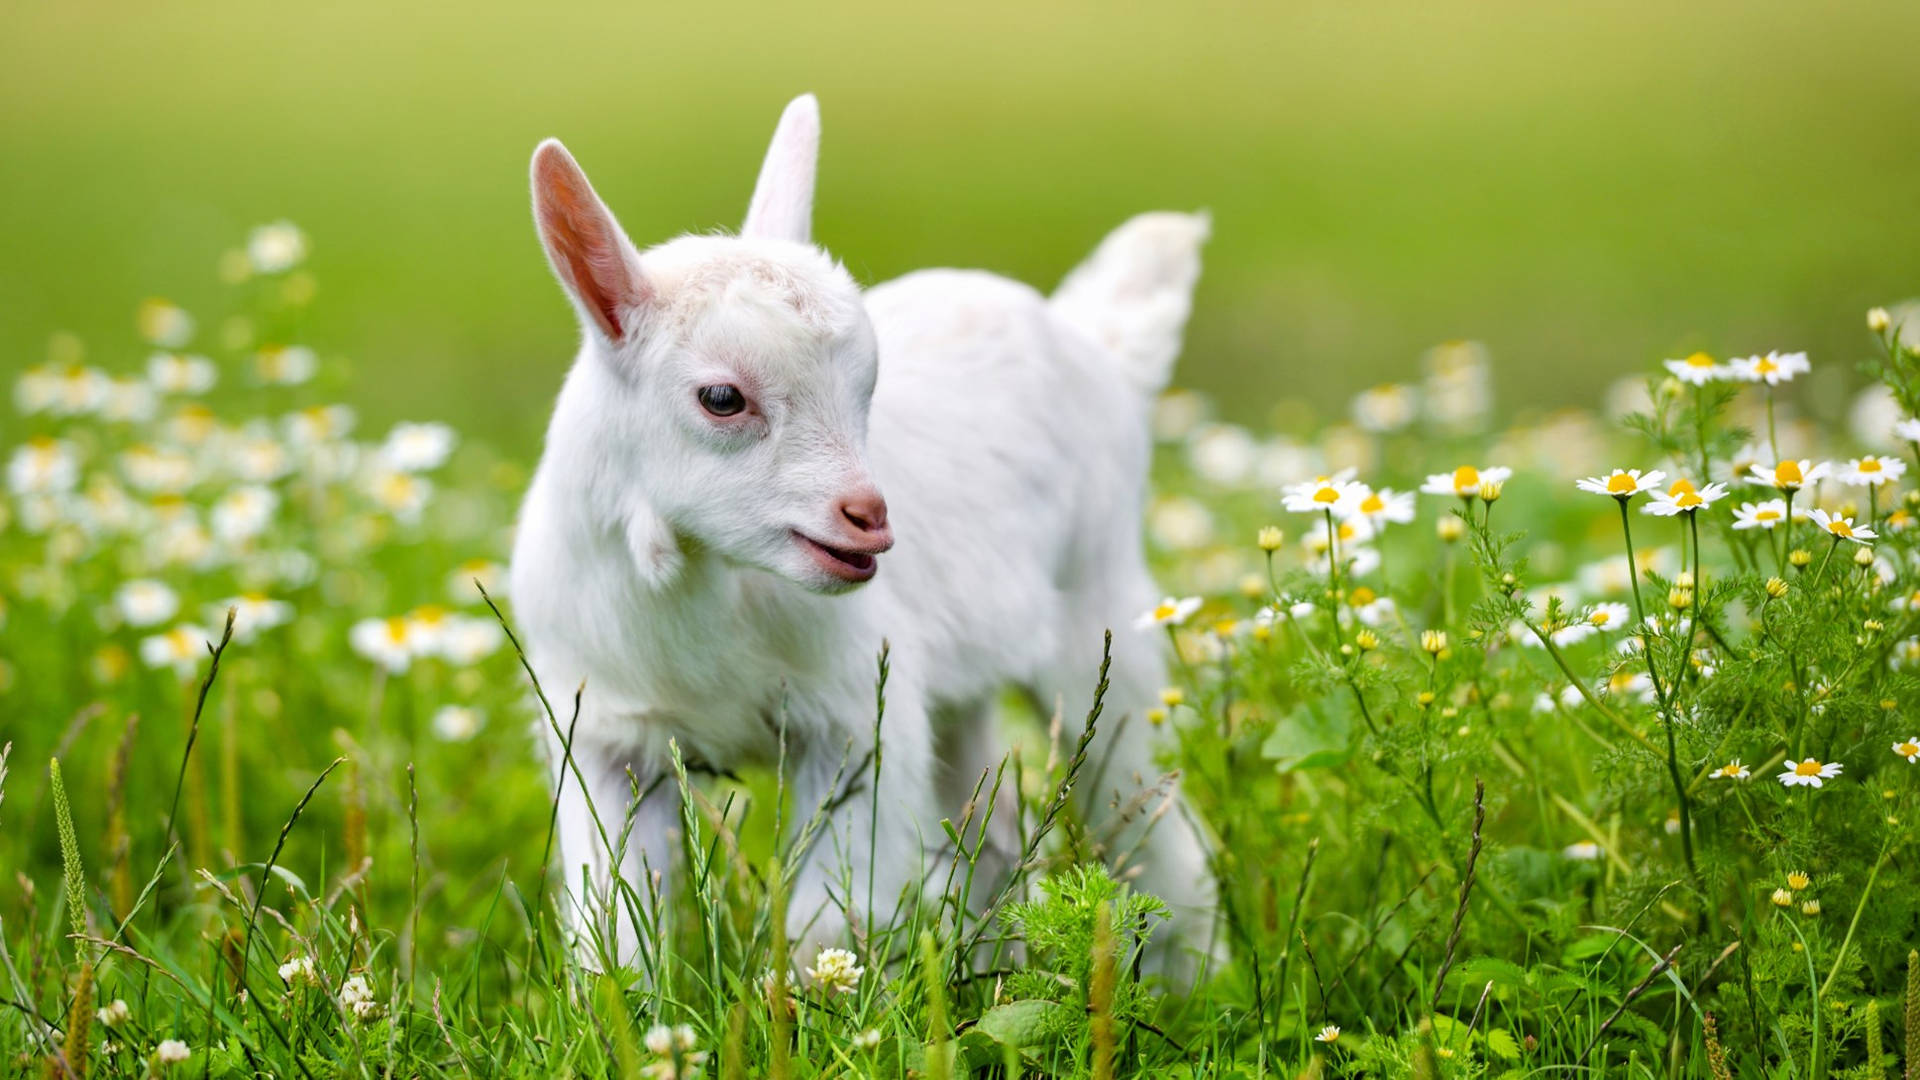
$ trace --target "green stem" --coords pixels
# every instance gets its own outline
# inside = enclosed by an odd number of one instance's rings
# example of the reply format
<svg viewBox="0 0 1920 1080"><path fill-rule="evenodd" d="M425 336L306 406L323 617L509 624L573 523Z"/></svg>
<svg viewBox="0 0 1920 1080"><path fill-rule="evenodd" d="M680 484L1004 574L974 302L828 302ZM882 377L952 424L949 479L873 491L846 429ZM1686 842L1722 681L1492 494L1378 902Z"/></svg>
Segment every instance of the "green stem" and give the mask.
<svg viewBox="0 0 1920 1080"><path fill-rule="evenodd" d="M1869 899L1879 872L1887 860L1891 845L1883 842L1883 849L1870 873L1847 930L1829 973L1819 989L1819 996L1823 998L1839 974L1850 944Z"/></svg>

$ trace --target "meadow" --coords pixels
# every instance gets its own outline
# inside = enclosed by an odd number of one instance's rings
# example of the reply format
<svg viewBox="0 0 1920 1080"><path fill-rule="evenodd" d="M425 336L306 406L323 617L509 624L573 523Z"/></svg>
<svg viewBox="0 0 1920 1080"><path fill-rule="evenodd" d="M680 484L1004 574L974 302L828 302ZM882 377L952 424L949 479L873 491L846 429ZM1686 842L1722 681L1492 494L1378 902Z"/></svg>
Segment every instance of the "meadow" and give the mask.
<svg viewBox="0 0 1920 1080"><path fill-rule="evenodd" d="M1474 341L1433 345L1410 380L1367 390L1307 438L1229 423L1191 389L1161 399L1150 536L1167 601L1111 633L1165 636L1180 675L1145 717L1034 715L1010 701L1003 720L1019 746L933 846L959 853L955 867L898 919L861 921L844 948L791 956L780 911L812 808L790 805L778 773L679 778L686 889L663 897L642 881L622 901L658 921L636 968L576 942L551 865L552 806L533 733L568 728L575 688L530 686L497 585L524 463L435 418L376 428L330 394L343 378L305 334L318 295L304 231L280 221L244 233L220 261L221 301L191 311L162 299L128 305L149 356L139 370L105 370L71 334L15 380L0 545L0 689L8 718L0 803L0 1055L25 1075L1207 1076L1887 1076L1920 1062L1920 891L1913 888L1920 701L1920 494L1902 482L1920 450L1920 364L1912 306L1868 311L1846 358L1779 352L1671 357L1612 395L1631 409L1502 424L1491 403L1497 357ZM1154 725L1210 838L1223 896L1214 950L1190 986L1141 972L1158 902L1129 886L1128 855L1077 820L1065 793L1098 777L1090 732L1116 722ZM998 787L1017 792L1022 859L1005 888L972 873ZM1799 396L1819 365L1852 366L1871 384L1842 424L1809 420ZM876 657L876 724L884 717L886 658Z"/></svg>

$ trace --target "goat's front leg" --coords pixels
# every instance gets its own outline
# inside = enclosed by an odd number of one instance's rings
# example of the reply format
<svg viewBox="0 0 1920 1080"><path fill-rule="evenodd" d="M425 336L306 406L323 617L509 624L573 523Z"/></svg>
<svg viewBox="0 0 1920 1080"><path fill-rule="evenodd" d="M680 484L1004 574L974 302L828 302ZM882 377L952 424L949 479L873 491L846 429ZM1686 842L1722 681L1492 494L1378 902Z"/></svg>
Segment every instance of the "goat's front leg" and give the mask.
<svg viewBox="0 0 1920 1080"><path fill-rule="evenodd" d="M925 710L891 688L877 758L868 758L872 730L810 740L796 760L792 780L800 863L788 903L788 931L800 957L809 958L819 947L845 944L847 928L860 920L883 926L919 900L924 872L943 839L938 823L930 728Z"/></svg>
<svg viewBox="0 0 1920 1080"><path fill-rule="evenodd" d="M603 742L581 738L574 743L569 761L559 740L549 735L549 773L557 791L557 836L566 907L576 936L575 948L582 961L598 971L622 967L647 971L671 906L671 871L680 839L680 793L665 765Z"/></svg>

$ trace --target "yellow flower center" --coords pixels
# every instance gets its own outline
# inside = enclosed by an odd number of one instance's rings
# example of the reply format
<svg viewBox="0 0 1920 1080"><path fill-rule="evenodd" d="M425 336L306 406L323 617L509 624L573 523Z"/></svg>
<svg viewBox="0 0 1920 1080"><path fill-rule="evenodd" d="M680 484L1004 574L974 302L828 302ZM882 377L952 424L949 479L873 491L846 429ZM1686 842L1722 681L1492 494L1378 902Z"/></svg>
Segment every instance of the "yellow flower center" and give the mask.
<svg viewBox="0 0 1920 1080"><path fill-rule="evenodd" d="M1769 509L1763 509L1758 511L1754 515L1754 520L1759 521L1772 521L1779 520L1783 516L1781 512Z"/></svg>
<svg viewBox="0 0 1920 1080"><path fill-rule="evenodd" d="M1357 608L1366 606L1376 599L1376 593L1368 587L1361 586L1356 588L1350 593L1349 600L1350 605Z"/></svg>
<svg viewBox="0 0 1920 1080"><path fill-rule="evenodd" d="M1609 612L1604 610L1596 610L1589 615L1588 621L1593 625L1597 627L1606 625L1610 620L1611 616Z"/></svg>
<svg viewBox="0 0 1920 1080"><path fill-rule="evenodd" d="M1721 767L1718 771L1719 775L1729 777L1736 777L1740 771L1740 766L1731 763Z"/></svg>
<svg viewBox="0 0 1920 1080"><path fill-rule="evenodd" d="M1696 352L1686 358L1685 363L1691 367L1704 369L1712 367L1714 363L1712 357L1703 352Z"/></svg>
<svg viewBox="0 0 1920 1080"><path fill-rule="evenodd" d="M1912 758L1920 755L1920 745L1913 742L1904 742L1895 748L1897 753L1904 757Z"/></svg>
<svg viewBox="0 0 1920 1080"><path fill-rule="evenodd" d="M1854 535L1854 531L1849 522L1844 519L1832 519L1827 526L1829 532L1839 537L1850 538Z"/></svg>
<svg viewBox="0 0 1920 1080"><path fill-rule="evenodd" d="M1343 522L1339 524L1337 531L1338 538L1343 541L1350 540L1356 536L1356 530L1354 526L1351 522Z"/></svg>
<svg viewBox="0 0 1920 1080"><path fill-rule="evenodd" d="M1706 504L1704 499L1697 492L1689 491L1679 495L1674 501L1676 505L1683 509L1694 509Z"/></svg>
<svg viewBox="0 0 1920 1080"><path fill-rule="evenodd" d="M1757 359L1755 367L1756 372L1763 375L1773 373L1780 370L1778 364L1768 357L1761 357Z"/></svg>
<svg viewBox="0 0 1920 1080"><path fill-rule="evenodd" d="M1797 775L1807 777L1819 775L1822 769L1822 763L1810 758L1795 764L1794 770Z"/></svg>
<svg viewBox="0 0 1920 1080"><path fill-rule="evenodd" d="M1157 621L1165 621L1172 618L1176 612L1176 608L1172 604L1163 603L1155 607L1153 614L1153 618Z"/></svg>
<svg viewBox="0 0 1920 1080"><path fill-rule="evenodd" d="M1625 670L1614 672L1609 681L1610 689L1614 692L1624 692L1633 684L1634 674Z"/></svg>
<svg viewBox="0 0 1920 1080"><path fill-rule="evenodd" d="M1667 491L1670 496L1679 496L1695 492L1695 486L1688 478L1682 477L1676 480Z"/></svg>
<svg viewBox="0 0 1920 1080"><path fill-rule="evenodd" d="M1788 460L1779 463L1775 470L1776 486L1798 485L1804 481L1804 474L1796 461Z"/></svg>
<svg viewBox="0 0 1920 1080"><path fill-rule="evenodd" d="M406 619L396 616L385 619L385 629L387 637L390 643L396 645L405 645L408 636Z"/></svg>
<svg viewBox="0 0 1920 1080"><path fill-rule="evenodd" d="M1360 506L1360 511L1367 514L1379 513L1385 509L1385 503L1377 493L1370 493L1363 501Z"/></svg>
<svg viewBox="0 0 1920 1080"><path fill-rule="evenodd" d="M1479 473L1473 466L1461 466L1454 471L1453 482L1456 492L1465 494L1477 491L1480 481Z"/></svg>
<svg viewBox="0 0 1920 1080"><path fill-rule="evenodd" d="M1315 491L1312 498L1314 502L1322 504L1332 504L1338 502L1340 494L1336 489L1330 486L1322 486Z"/></svg>
<svg viewBox="0 0 1920 1080"><path fill-rule="evenodd" d="M1616 495L1631 494L1638 490L1638 480L1624 471L1617 471L1609 477L1606 485L1608 493Z"/></svg>

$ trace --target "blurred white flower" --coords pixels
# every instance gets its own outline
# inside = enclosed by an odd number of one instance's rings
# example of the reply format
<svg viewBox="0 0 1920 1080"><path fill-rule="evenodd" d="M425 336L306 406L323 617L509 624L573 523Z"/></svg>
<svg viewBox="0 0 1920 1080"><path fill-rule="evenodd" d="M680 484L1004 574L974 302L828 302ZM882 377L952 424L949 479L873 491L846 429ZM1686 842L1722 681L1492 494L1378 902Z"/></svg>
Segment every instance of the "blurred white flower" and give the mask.
<svg viewBox="0 0 1920 1080"><path fill-rule="evenodd" d="M287 602L273 599L262 593L252 592L230 598L208 611L212 621L223 622L229 609L234 613L233 639L243 644L253 642L261 632L289 623L294 615L292 606Z"/></svg>
<svg viewBox="0 0 1920 1080"><path fill-rule="evenodd" d="M37 436L15 450L8 464L8 483L10 491L16 495L59 495L72 490L78 480L78 461L72 443L44 436Z"/></svg>
<svg viewBox="0 0 1920 1080"><path fill-rule="evenodd" d="M1906 470L1906 463L1901 458L1866 455L1848 462L1835 470L1834 477L1839 483L1854 486L1879 486L1894 483L1902 477Z"/></svg>
<svg viewBox="0 0 1920 1080"><path fill-rule="evenodd" d="M1165 598L1153 608L1139 616L1134 623L1135 628L1144 630L1181 625L1199 609L1203 602L1200 597L1175 598L1170 596Z"/></svg>
<svg viewBox="0 0 1920 1080"><path fill-rule="evenodd" d="M1602 853L1602 849L1597 843L1589 842L1581 842L1569 845L1563 849L1563 856L1571 860L1580 861L1590 861L1598 859Z"/></svg>
<svg viewBox="0 0 1920 1080"><path fill-rule="evenodd" d="M291 456L284 445L272 437L264 427L256 426L236 437L225 441L221 448L221 454L224 465L237 478L253 483L266 483L285 477L293 467Z"/></svg>
<svg viewBox="0 0 1920 1080"><path fill-rule="evenodd" d="M398 520L411 523L418 520L432 493L432 483L425 478L409 473L377 466L368 473L366 483L368 493L378 505Z"/></svg>
<svg viewBox="0 0 1920 1080"><path fill-rule="evenodd" d="M152 355L148 361L147 373L149 382L159 393L197 395L210 390L217 382L217 369L207 357L163 352Z"/></svg>
<svg viewBox="0 0 1920 1080"><path fill-rule="evenodd" d="M195 329L195 322L187 311L164 299L153 298L142 302L136 312L136 326L140 335L147 343L164 348L177 348L190 341Z"/></svg>
<svg viewBox="0 0 1920 1080"><path fill-rule="evenodd" d="M51 386L52 396L46 410L55 415L76 416L88 414L97 410L105 400L109 387L109 379L104 373L96 369L77 364L71 364L53 371Z"/></svg>
<svg viewBox="0 0 1920 1080"><path fill-rule="evenodd" d="M196 403L182 406L161 427L166 438L177 445L188 447L199 447L221 431L216 414L207 406Z"/></svg>
<svg viewBox="0 0 1920 1080"><path fill-rule="evenodd" d="M401 674L408 670L416 651L416 638L413 624L407 617L368 618L355 623L349 632L349 643L357 653L383 667L392 674Z"/></svg>
<svg viewBox="0 0 1920 1080"><path fill-rule="evenodd" d="M207 656L210 637L203 628L183 623L163 633L145 638L140 644L140 654L144 663L153 668L170 668L176 675L184 678L196 672L202 659Z"/></svg>
<svg viewBox="0 0 1920 1080"><path fill-rule="evenodd" d="M248 237L247 258L253 270L261 274L278 274L290 269L302 262L307 254L306 238L300 229L291 222L283 220L254 228Z"/></svg>
<svg viewBox="0 0 1920 1080"><path fill-rule="evenodd" d="M147 579L136 579L124 583L115 592L115 605L126 624L135 627L153 626L171 619L179 610L179 599L174 590L160 582Z"/></svg>
<svg viewBox="0 0 1920 1080"><path fill-rule="evenodd" d="M371 985L365 976L357 974L349 977L342 985L338 997L341 1006L346 1009L359 1021L368 1022L378 1017L383 1012Z"/></svg>
<svg viewBox="0 0 1920 1080"><path fill-rule="evenodd" d="M51 410L58 396L58 384L56 369L51 364L41 364L23 371L15 381L14 398L16 409L23 414L30 415Z"/></svg>
<svg viewBox="0 0 1920 1080"><path fill-rule="evenodd" d="M158 399L152 387L145 382L130 378L126 379L108 379L99 410L100 416L108 422L143 423L153 418L157 410Z"/></svg>
<svg viewBox="0 0 1920 1080"><path fill-rule="evenodd" d="M1790 381L1798 374L1810 371L1810 363L1805 352L1783 354L1770 351L1763 355L1759 354L1730 360L1728 366L1732 378L1749 382L1765 382L1769 387Z"/></svg>
<svg viewBox="0 0 1920 1080"><path fill-rule="evenodd" d="M211 517L213 532L219 540L230 545L239 545L258 537L268 527L279 504L279 495L271 489L256 485L245 485L235 488L221 497L212 508Z"/></svg>
<svg viewBox="0 0 1920 1080"><path fill-rule="evenodd" d="M467 617L458 615L447 618L433 638L434 652L455 666L470 666L495 652L505 641L504 631L492 617Z"/></svg>
<svg viewBox="0 0 1920 1080"><path fill-rule="evenodd" d="M1442 428L1457 431L1476 430L1490 413L1492 402L1491 365L1485 346L1475 342L1455 341L1441 344L1429 350L1424 357L1426 376L1423 395L1428 417Z"/></svg>
<svg viewBox="0 0 1920 1080"><path fill-rule="evenodd" d="M481 595L475 584L476 580L488 594L498 596L505 576L505 568L496 562L484 559L475 559L460 563L448 577L447 586L449 598L457 605L482 603Z"/></svg>
<svg viewBox="0 0 1920 1080"><path fill-rule="evenodd" d="M290 958L278 967L278 973L283 982L290 987L302 985L316 986L320 983L317 968L310 956L299 955Z"/></svg>
<svg viewBox="0 0 1920 1080"><path fill-rule="evenodd" d="M355 411L344 403L306 408L289 414L283 420L283 427L288 442L297 447L308 448L342 439L351 433L356 420Z"/></svg>
<svg viewBox="0 0 1920 1080"><path fill-rule="evenodd" d="M395 424L380 450L381 458L389 468L404 472L418 472L431 470L443 464L455 446L456 436L451 427L437 422Z"/></svg>
<svg viewBox="0 0 1920 1080"><path fill-rule="evenodd" d="M313 350L304 346L271 346L260 349L254 356L255 377L261 383L268 385L299 385L311 379L318 369L318 358Z"/></svg>
<svg viewBox="0 0 1920 1080"><path fill-rule="evenodd" d="M1875 452L1884 452L1899 449L1899 442L1895 436L1895 427L1904 417L1904 413L1888 387L1883 383L1876 382L1861 391L1854 399L1848 411L1849 428L1855 440L1861 445Z"/></svg>
<svg viewBox="0 0 1920 1080"><path fill-rule="evenodd" d="M168 1067L186 1062L191 1057L191 1050L184 1041L169 1039L159 1043L155 1050L155 1060L161 1066Z"/></svg>
<svg viewBox="0 0 1920 1080"><path fill-rule="evenodd" d="M1243 428L1229 424L1209 424L1194 430L1187 442L1187 459L1194 472L1208 482L1223 486L1233 486L1244 482L1256 462L1258 447L1251 435Z"/></svg>
<svg viewBox="0 0 1920 1080"><path fill-rule="evenodd" d="M435 736L446 742L461 742L471 739L478 731L482 723L480 714L472 708L458 705L446 705L436 711L430 723Z"/></svg>
<svg viewBox="0 0 1920 1080"><path fill-rule="evenodd" d="M191 513L182 513L168 520L148 538L150 558L162 565L175 565L202 568L212 565L219 554L211 534Z"/></svg>
<svg viewBox="0 0 1920 1080"><path fill-rule="evenodd" d="M120 454L119 465L129 484L137 490L151 494L177 494L191 487L198 477L194 461L186 454L176 450L138 443Z"/></svg>
<svg viewBox="0 0 1920 1080"><path fill-rule="evenodd" d="M1155 543L1163 549L1179 551L1197 548L1209 543L1213 537L1213 522L1211 513L1199 501L1183 496L1164 496L1155 500L1148 514L1148 531Z"/></svg>
<svg viewBox="0 0 1920 1080"><path fill-rule="evenodd" d="M123 999L114 999L108 1004L96 1010L96 1019L105 1027L114 1028L130 1020L130 1007Z"/></svg>
<svg viewBox="0 0 1920 1080"><path fill-rule="evenodd" d="M97 475L92 478L74 506L75 515L81 527L93 536L121 534L132 530L138 522L140 515L139 505L107 476Z"/></svg>
<svg viewBox="0 0 1920 1080"><path fill-rule="evenodd" d="M1683 382L1695 386L1702 386L1709 382L1729 377L1730 371L1704 352L1695 352L1682 359L1663 360L1663 366L1672 374Z"/></svg>
<svg viewBox="0 0 1920 1080"><path fill-rule="evenodd" d="M1154 404L1151 423L1155 438L1161 441L1177 441L1183 439L1199 424L1205 420L1210 411L1209 402L1201 395L1191 390L1173 389L1165 392Z"/></svg>
<svg viewBox="0 0 1920 1080"><path fill-rule="evenodd" d="M1384 384L1361 392L1351 401L1350 414L1354 422L1364 430L1375 434L1396 432L1411 424L1417 415L1419 403L1417 393L1412 387L1402 384Z"/></svg>
<svg viewBox="0 0 1920 1080"><path fill-rule="evenodd" d="M865 969L857 964L855 954L845 949L825 948L819 951L813 965L806 969L807 976L818 987L831 995L847 995L855 991Z"/></svg>
<svg viewBox="0 0 1920 1080"><path fill-rule="evenodd" d="M1397 493L1387 487L1370 492L1353 508L1352 515L1364 519L1378 532L1388 523L1407 524L1415 519L1415 495L1411 492Z"/></svg>

